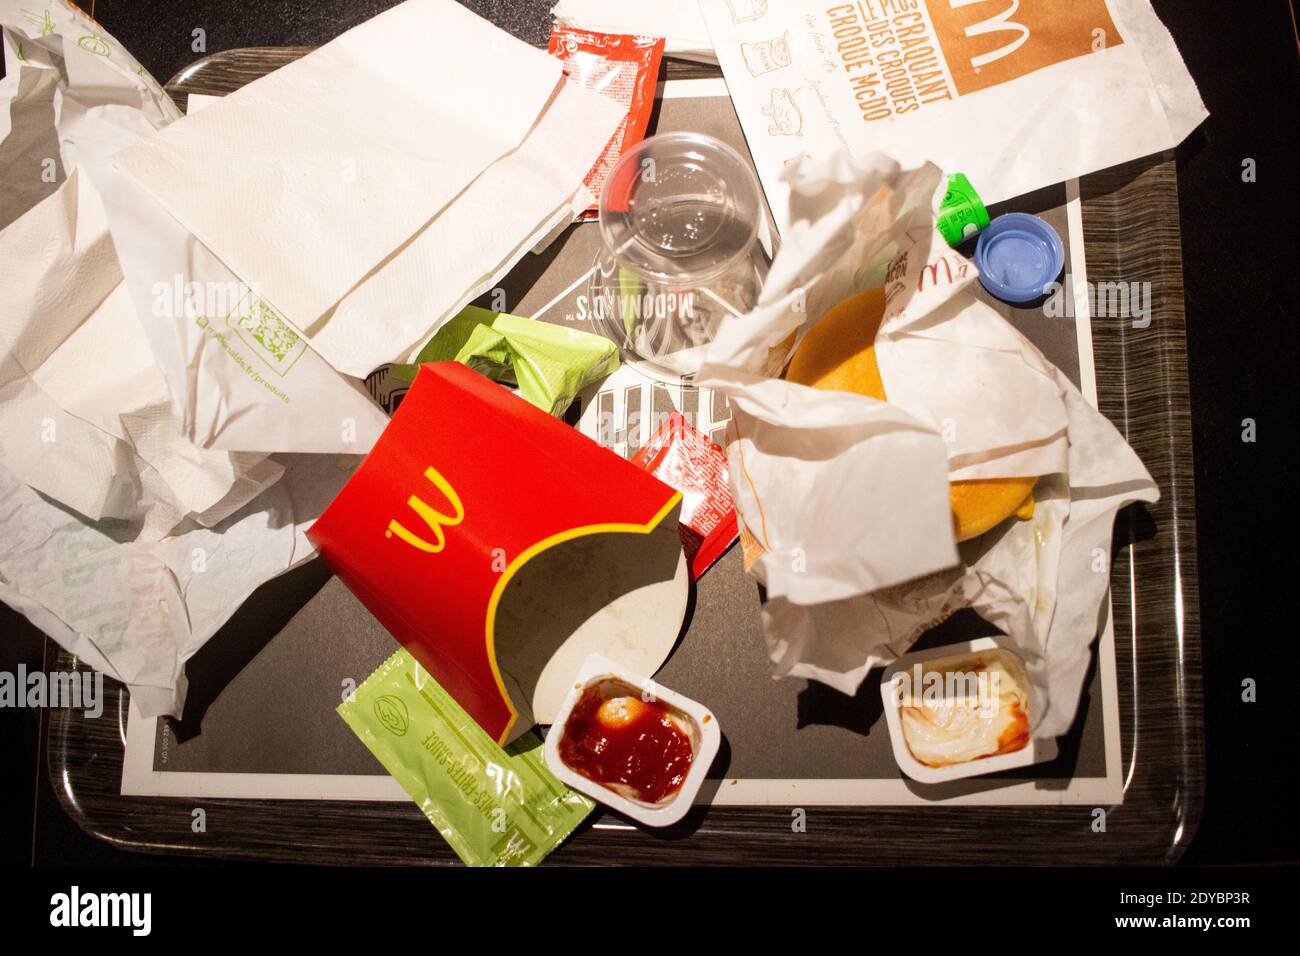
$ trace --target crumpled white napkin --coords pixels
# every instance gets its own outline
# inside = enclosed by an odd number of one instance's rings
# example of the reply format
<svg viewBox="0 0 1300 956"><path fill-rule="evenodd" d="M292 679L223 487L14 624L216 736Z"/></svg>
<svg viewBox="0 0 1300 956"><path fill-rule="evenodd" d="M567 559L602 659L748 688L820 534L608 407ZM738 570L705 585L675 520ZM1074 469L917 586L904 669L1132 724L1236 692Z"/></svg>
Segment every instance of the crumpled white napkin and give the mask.
<svg viewBox="0 0 1300 956"><path fill-rule="evenodd" d="M8 130L0 123L0 170L16 190L0 192L0 228L10 224L60 188L65 176L79 173L83 200L92 184L103 204L112 241L96 218L96 257L78 265L79 296L101 295L124 279L138 331L121 329L94 346L111 351L91 354L91 367L60 380L56 387L86 394L85 407L112 413L116 402L100 403L84 386L107 384L104 376L119 376L123 385L147 374L151 389L165 381L162 403L171 405L181 435L200 448L264 454L270 451L360 453L369 449L388 420L357 381L340 376L275 316L251 308L238 279L146 193L111 166L112 153L148 137L181 115L169 98L116 41L76 8L51 5L44 18L28 16L20 0L0 0L8 76L0 84L0 117L10 121ZM73 316L51 297L58 282L39 283L44 260L38 246L26 242L5 261L5 283L31 284L30 293L47 301L28 301L25 321L49 340L55 329L73 329L88 307L78 303ZM78 331L64 351L64 359L79 354L87 333ZM30 311L36 307L58 308L58 316ZM113 298L114 308L125 309L125 299ZM78 227L89 237L90 220Z"/></svg>
<svg viewBox="0 0 1300 956"><path fill-rule="evenodd" d="M1007 633L1031 680L1031 721L1036 737L1063 734L1074 715L1107 591L1111 532L1116 511L1129 501L1154 501L1159 495L1146 469L1110 423L1024 337L970 292L976 268L947 247L932 226L944 179L933 165L907 172L878 154L855 160L842 152L819 162L801 162L786 173L791 195L790 225L756 309L726 324L709 349L698 381L728 394L736 428L728 447L736 508L747 531L766 549L752 569L768 589L763 625L778 674L813 678L852 695L870 670L903 654L924 630L967 605ZM887 308L875 348L888 403L846 393L822 392L770 377L782 370L802 331L848 295L882 284ZM1038 476L1033 520L1009 522L955 549L946 488L951 478Z"/></svg>
<svg viewBox="0 0 1300 956"><path fill-rule="evenodd" d="M77 169L56 191L0 233L0 298L7 303L0 325L0 463L22 480L91 519L112 518L130 520L149 512L154 535L163 535L188 514L213 525L279 478L282 469L263 454L199 450L182 435L163 378L155 364L123 282L99 194Z"/></svg>
<svg viewBox="0 0 1300 956"><path fill-rule="evenodd" d="M190 521L162 540L151 538L144 520L89 522L42 497L0 467L0 598L92 667L126 683L143 716L181 715L186 691L184 664L220 628L259 585L315 556L305 531L346 481L350 472L331 456L287 456L283 479L211 529Z"/></svg>

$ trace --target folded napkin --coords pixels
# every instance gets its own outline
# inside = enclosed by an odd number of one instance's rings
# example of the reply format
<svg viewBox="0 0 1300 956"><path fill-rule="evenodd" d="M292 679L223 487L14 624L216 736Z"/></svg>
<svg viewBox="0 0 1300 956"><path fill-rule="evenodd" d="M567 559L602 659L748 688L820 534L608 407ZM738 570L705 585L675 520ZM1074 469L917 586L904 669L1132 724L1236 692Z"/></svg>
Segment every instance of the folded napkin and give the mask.
<svg viewBox="0 0 1300 956"><path fill-rule="evenodd" d="M117 168L154 197L336 369L360 377L387 361L406 357L443 321L494 281L570 213L575 192L622 116L613 100L563 82L560 61L513 38L452 0L407 0L313 52L117 154Z"/></svg>
<svg viewBox="0 0 1300 956"><path fill-rule="evenodd" d="M190 450L263 455L272 451L362 453L369 449L388 421L359 382L339 374L149 194L111 165L111 155L150 136L182 115L167 95L113 38L74 7L50 6L43 20L26 17L21 0L0 0L8 75L0 84L0 179L18 188L0 190L0 227L20 228L16 220L28 212L48 218L6 247L2 283L11 306L0 323L27 326L15 355L48 395L60 399L67 411L124 440L117 413L135 406L168 409L169 428ZM86 253L74 272L47 272L59 234L74 236ZM127 480L111 493L123 497L105 510L65 491L49 492L91 517L131 506L134 482ZM64 176L80 179L60 212L33 208L66 186ZM91 327L70 333L103 295ZM93 482L72 483L72 494L94 497ZM44 369L45 355L32 355L39 342L45 350L61 342ZM151 437L161 438L160 417L152 412ZM58 432L66 438L83 427L73 422ZM31 428L20 428L10 436L31 438ZM197 111L204 97L190 96L190 108ZM93 33L95 45L75 42ZM13 373L0 373L12 385Z"/></svg>
<svg viewBox="0 0 1300 956"><path fill-rule="evenodd" d="M308 326L439 212L491 163L520 144L561 80L560 63L497 29L452 0L406 0L294 62L235 91L201 112L177 121L147 141L118 154L117 166L145 187L243 279L258 284L264 296L295 325Z"/></svg>
<svg viewBox="0 0 1300 956"><path fill-rule="evenodd" d="M441 324L456 315L468 303L495 285L526 253L537 250L572 221L575 207L581 210L590 199L582 181L622 119L618 102L565 81L521 146L487 168L458 198L326 315L306 330L311 344L339 370L362 377L386 361L409 358Z"/></svg>

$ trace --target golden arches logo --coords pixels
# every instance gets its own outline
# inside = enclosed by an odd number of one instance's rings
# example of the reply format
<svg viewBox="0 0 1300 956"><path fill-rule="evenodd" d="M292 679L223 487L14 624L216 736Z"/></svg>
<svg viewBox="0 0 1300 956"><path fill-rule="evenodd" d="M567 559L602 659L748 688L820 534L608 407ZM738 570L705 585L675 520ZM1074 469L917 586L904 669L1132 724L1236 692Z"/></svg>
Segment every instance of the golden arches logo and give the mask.
<svg viewBox="0 0 1300 956"><path fill-rule="evenodd" d="M446 539L443 528L459 525L463 521L465 513L461 500L449 482L431 465L425 472L425 476L445 498L453 513L449 514L437 511L416 495L411 496L407 503L425 523L433 533L434 539L432 543L411 532L394 519L389 522L386 537L396 535L404 542L422 551L429 553L439 553L446 547Z"/></svg>

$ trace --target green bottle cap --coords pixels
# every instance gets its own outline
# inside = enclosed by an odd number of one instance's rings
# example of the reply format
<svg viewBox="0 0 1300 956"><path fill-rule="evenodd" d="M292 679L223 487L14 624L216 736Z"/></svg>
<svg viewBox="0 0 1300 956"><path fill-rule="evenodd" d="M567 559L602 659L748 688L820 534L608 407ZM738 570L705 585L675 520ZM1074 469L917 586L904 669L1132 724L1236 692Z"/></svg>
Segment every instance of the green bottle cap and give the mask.
<svg viewBox="0 0 1300 956"><path fill-rule="evenodd" d="M940 206L936 227L950 245L956 247L989 225L990 219L983 202L964 174L956 173L949 176L945 197Z"/></svg>

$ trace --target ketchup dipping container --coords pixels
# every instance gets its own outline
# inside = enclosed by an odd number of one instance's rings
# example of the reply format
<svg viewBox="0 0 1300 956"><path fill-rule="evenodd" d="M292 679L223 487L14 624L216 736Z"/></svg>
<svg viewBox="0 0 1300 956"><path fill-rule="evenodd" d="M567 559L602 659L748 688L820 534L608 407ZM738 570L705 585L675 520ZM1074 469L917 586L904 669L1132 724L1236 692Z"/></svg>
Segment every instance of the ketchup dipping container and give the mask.
<svg viewBox="0 0 1300 956"><path fill-rule="evenodd" d="M721 734L717 720L707 708L595 653L586 658L546 737L543 756L550 771L566 785L648 826L663 827L680 821L690 809L720 746Z"/></svg>

